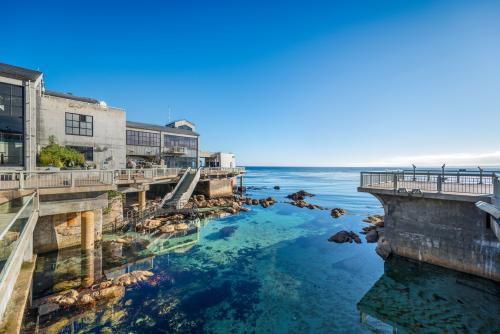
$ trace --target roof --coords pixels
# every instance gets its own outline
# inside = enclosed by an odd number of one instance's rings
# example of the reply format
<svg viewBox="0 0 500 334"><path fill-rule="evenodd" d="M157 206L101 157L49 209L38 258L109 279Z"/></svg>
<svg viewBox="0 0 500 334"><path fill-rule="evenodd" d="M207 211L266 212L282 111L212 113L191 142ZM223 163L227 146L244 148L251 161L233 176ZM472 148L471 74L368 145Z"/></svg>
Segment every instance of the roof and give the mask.
<svg viewBox="0 0 500 334"><path fill-rule="evenodd" d="M71 94L67 93L56 92L54 91L45 90L44 94L47 95L68 99L84 102L96 104L100 103L99 102L98 100L92 98L75 96Z"/></svg>
<svg viewBox="0 0 500 334"><path fill-rule="evenodd" d="M168 127L176 127L177 123L188 123L193 126L195 126L197 125L192 122L185 119L180 119L173 121L165 125Z"/></svg>
<svg viewBox="0 0 500 334"><path fill-rule="evenodd" d="M175 134L184 135L190 135L199 136L199 134L195 132L183 129L169 127L167 126L162 126L158 125L139 122L129 121L126 122L126 126L128 129L128 127L148 130L159 131Z"/></svg>
<svg viewBox="0 0 500 334"><path fill-rule="evenodd" d="M0 63L0 76L27 81L35 81L44 74L42 72L29 69L2 63Z"/></svg>

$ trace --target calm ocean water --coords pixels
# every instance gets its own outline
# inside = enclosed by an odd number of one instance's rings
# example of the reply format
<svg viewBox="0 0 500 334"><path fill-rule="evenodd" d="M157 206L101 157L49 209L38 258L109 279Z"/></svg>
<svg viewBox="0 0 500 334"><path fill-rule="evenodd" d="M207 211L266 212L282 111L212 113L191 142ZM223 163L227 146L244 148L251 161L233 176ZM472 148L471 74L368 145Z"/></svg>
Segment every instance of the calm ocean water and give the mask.
<svg viewBox="0 0 500 334"><path fill-rule="evenodd" d="M280 203L265 209L253 205L251 212L203 223L195 234L164 244L152 237L147 249L126 258L125 267L150 269L157 275L154 284L144 283L128 288L125 297L114 305L102 305L92 309L58 310L42 314L31 309L25 321L25 332L29 333L38 328L42 332L65 333L175 333L392 333L395 327L399 333L497 333L500 328L500 284L432 266L419 264L397 258L385 263L375 254L375 244L354 244L337 244L326 241L332 234L343 229L359 232L366 224L361 221L369 214L384 214L380 204L374 197L356 191L359 181L359 168L248 168L245 184L251 188L247 194L254 198L275 197ZM61 286L79 286L81 270L79 251L70 250L39 257L33 287L33 296L35 300L51 293ZM285 203L285 196L301 189L317 195L307 201L329 208L340 207L347 210L347 215L334 220L328 211L301 209ZM124 268L124 263L113 263L103 248L102 253L102 274L109 275ZM280 190L272 189L279 184Z"/></svg>

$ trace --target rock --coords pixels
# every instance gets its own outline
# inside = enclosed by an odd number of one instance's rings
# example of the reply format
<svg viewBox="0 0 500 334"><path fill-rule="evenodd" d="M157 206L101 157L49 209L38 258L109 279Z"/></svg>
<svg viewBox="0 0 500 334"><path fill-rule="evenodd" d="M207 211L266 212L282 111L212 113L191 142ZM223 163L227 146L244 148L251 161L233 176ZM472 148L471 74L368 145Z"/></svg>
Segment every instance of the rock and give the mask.
<svg viewBox="0 0 500 334"><path fill-rule="evenodd" d="M158 219L149 219L151 220L146 220L143 225L144 228L150 229L154 229L159 227L162 225L162 221Z"/></svg>
<svg viewBox="0 0 500 334"><path fill-rule="evenodd" d="M269 207L269 203L267 201L263 201L262 200L261 205L263 208L268 208Z"/></svg>
<svg viewBox="0 0 500 334"><path fill-rule="evenodd" d="M338 243L343 243L347 242L352 243L353 241L357 243L361 243L361 240L357 234L351 231L350 232L346 231L343 230L338 232L334 235L329 238L328 241Z"/></svg>
<svg viewBox="0 0 500 334"><path fill-rule="evenodd" d="M259 203L260 202L256 199L252 199L252 205L258 205Z"/></svg>
<svg viewBox="0 0 500 334"><path fill-rule="evenodd" d="M376 249L376 253L385 260L389 258L391 256L392 252L392 248L387 240L383 237L380 237L377 243Z"/></svg>
<svg viewBox="0 0 500 334"><path fill-rule="evenodd" d="M184 231L188 229L188 225L185 223L177 223L179 224L175 224L175 230L178 231Z"/></svg>
<svg viewBox="0 0 500 334"><path fill-rule="evenodd" d="M81 305L93 304L95 303L95 299L88 293L84 293L86 294L81 295L79 299L78 300L78 304Z"/></svg>
<svg viewBox="0 0 500 334"><path fill-rule="evenodd" d="M280 186L277 185L275 186L274 187L275 190L280 190Z"/></svg>
<svg viewBox="0 0 500 334"><path fill-rule="evenodd" d="M362 228L363 231L359 233L365 234L369 233L371 231L377 229L377 227L372 225L373 226L367 226Z"/></svg>
<svg viewBox="0 0 500 334"><path fill-rule="evenodd" d="M383 227L384 225L384 216L378 215L373 215L369 216L365 219L363 221L374 225L378 227Z"/></svg>
<svg viewBox="0 0 500 334"><path fill-rule="evenodd" d="M172 224L166 224L168 225L164 225L160 227L160 232L163 233L171 233L175 232L175 226Z"/></svg>
<svg viewBox="0 0 500 334"><path fill-rule="evenodd" d="M331 215L333 218L337 218L347 213L346 212L344 209L340 208L335 208L331 210Z"/></svg>
<svg viewBox="0 0 500 334"><path fill-rule="evenodd" d="M200 202L205 201L205 196L203 195L195 195L195 201L196 201Z"/></svg>
<svg viewBox="0 0 500 334"><path fill-rule="evenodd" d="M241 207L240 210L244 212L248 212L252 210L250 209L245 207Z"/></svg>
<svg viewBox="0 0 500 334"><path fill-rule="evenodd" d="M307 197L311 197L314 196L314 195L303 190L298 191L298 192L287 195L286 198L292 199L294 201L304 200L306 196Z"/></svg>
<svg viewBox="0 0 500 334"><path fill-rule="evenodd" d="M236 231L238 227L236 226L226 226L228 227L224 227L219 230L218 233L220 237L225 238L229 237Z"/></svg>
<svg viewBox="0 0 500 334"><path fill-rule="evenodd" d="M103 289L100 290L94 293L92 297L98 300L107 299L121 298L124 296L125 290L124 286L118 285L113 285L113 286Z"/></svg>
<svg viewBox="0 0 500 334"><path fill-rule="evenodd" d="M377 242L378 238L378 232L376 230L372 230L368 232L365 237L367 242L369 243L373 243Z"/></svg>

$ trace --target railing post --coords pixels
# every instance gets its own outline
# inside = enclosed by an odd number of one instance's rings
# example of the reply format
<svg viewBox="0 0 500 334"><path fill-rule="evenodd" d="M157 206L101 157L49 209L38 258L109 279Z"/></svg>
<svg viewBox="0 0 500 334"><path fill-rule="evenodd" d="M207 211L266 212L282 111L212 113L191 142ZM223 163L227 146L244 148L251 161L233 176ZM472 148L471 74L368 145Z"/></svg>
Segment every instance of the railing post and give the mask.
<svg viewBox="0 0 500 334"><path fill-rule="evenodd" d="M396 172L393 177L393 185L394 190L397 190L398 184L398 176Z"/></svg>
<svg viewBox="0 0 500 334"><path fill-rule="evenodd" d="M360 175L360 187L363 187L363 172L361 172Z"/></svg>
<svg viewBox="0 0 500 334"><path fill-rule="evenodd" d="M24 189L24 173L22 170L19 174L19 187L20 189Z"/></svg>
<svg viewBox="0 0 500 334"><path fill-rule="evenodd" d="M443 176L439 175L437 177L437 192L441 192L442 190L442 177Z"/></svg>
<svg viewBox="0 0 500 334"><path fill-rule="evenodd" d="M70 187L73 187L71 188L75 187L75 182L74 173L72 172L70 172Z"/></svg>
<svg viewBox="0 0 500 334"><path fill-rule="evenodd" d="M457 184L460 184L460 171L458 171L457 174Z"/></svg>
<svg viewBox="0 0 500 334"><path fill-rule="evenodd" d="M495 173L493 176L493 189L494 195L500 199L500 179Z"/></svg>

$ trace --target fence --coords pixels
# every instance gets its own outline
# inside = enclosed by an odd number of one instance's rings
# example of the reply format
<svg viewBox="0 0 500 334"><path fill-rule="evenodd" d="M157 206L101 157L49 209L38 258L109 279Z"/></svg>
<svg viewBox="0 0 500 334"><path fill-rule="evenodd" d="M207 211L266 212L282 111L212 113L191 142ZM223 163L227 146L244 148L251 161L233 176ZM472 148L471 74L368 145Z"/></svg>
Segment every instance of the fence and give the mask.
<svg viewBox="0 0 500 334"><path fill-rule="evenodd" d="M360 179L360 183L361 187L377 188L382 189L392 189L397 190L403 188L411 190L416 189L429 192L447 192L452 193L475 194L480 195L498 193L499 182L498 177L494 172L475 172L467 171L447 172L425 171L384 171L382 172L361 172Z"/></svg>
<svg viewBox="0 0 500 334"><path fill-rule="evenodd" d="M134 181L142 181L146 182L161 178L174 178L182 174L187 169L183 168L168 168L163 168L126 169L108 170L76 170L54 171L0 171L0 190L30 189L53 188L65 188L104 185L109 185L119 183L125 183ZM244 168L202 168L201 175L217 175L238 174L244 172Z"/></svg>

